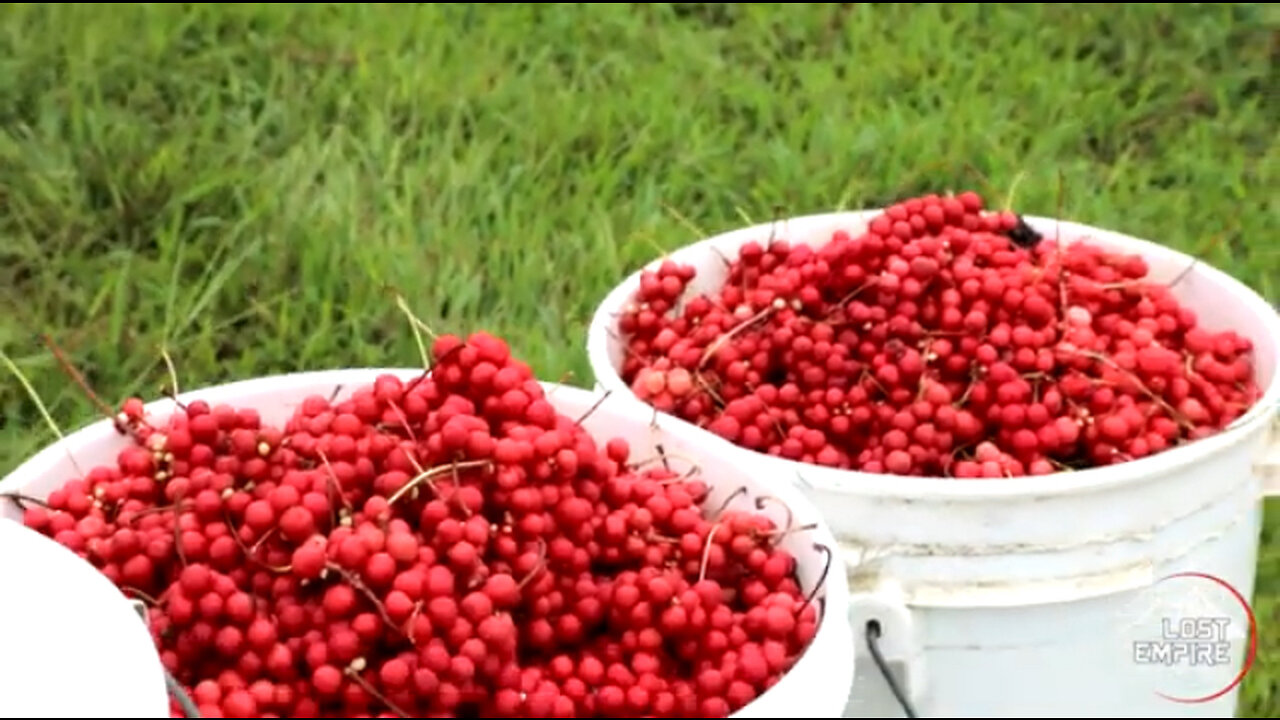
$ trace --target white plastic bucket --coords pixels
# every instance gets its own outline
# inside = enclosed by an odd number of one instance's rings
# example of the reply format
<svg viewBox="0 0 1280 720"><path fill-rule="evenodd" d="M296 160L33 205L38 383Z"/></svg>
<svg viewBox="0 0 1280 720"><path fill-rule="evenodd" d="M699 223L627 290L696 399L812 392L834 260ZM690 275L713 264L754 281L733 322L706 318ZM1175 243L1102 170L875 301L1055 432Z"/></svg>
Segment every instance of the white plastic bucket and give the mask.
<svg viewBox="0 0 1280 720"><path fill-rule="evenodd" d="M813 530L798 530L787 535L783 545L796 557L798 578L803 589L822 583L815 598L824 612L813 642L788 675L733 717L840 717L846 705L854 672L851 628L848 621L848 589L842 580L846 571L834 538L812 503L791 486L772 487L753 475L727 444L650 413L631 402L601 396L581 389L547 383L548 400L563 414L579 418L599 402L582 425L597 438L621 437L628 441L637 459L660 444L674 468L692 462L702 470L700 478L711 487L710 507L726 506L766 513L781 527L787 526L789 508L793 526L817 524ZM390 373L407 379L419 376L422 369L344 369L259 378L185 393L177 399L185 403L196 399L257 409L264 424L282 425L307 396L316 394L344 399L355 389L373 382L379 374ZM71 457L84 469L114 462L118 451L128 443L105 419L46 448L0 482L0 490L43 498L76 474ZM115 662L147 678L160 678L160 666L153 650L148 657L121 655ZM155 681L144 688L152 702L128 717L169 717L162 681L155 699ZM173 401L165 400L149 404L146 409L151 422L164 422L175 407ZM0 518L21 519L8 502L0 505ZM49 678L48 693L65 686L66 678ZM755 503L761 496L770 496L782 502ZM100 711L86 711L78 716L103 716ZM60 576L53 575L49 582L61 582ZM130 620L142 627L136 615Z"/></svg>
<svg viewBox="0 0 1280 720"><path fill-rule="evenodd" d="M145 625L127 598L103 575L59 543L8 519L0 519L0 613L6 620L0 628L0 718L167 718L169 705L161 663Z"/></svg>
<svg viewBox="0 0 1280 720"><path fill-rule="evenodd" d="M763 473L796 481L823 509L849 561L854 632L872 617L884 627L887 654L921 717L1227 717L1234 711L1238 686L1231 682L1250 655L1248 638L1231 640L1228 665L1183 672L1138 663L1139 645L1190 615L1187 583L1160 580L1175 572L1207 573L1252 597L1263 497L1280 487L1280 437L1267 438L1280 401L1280 318L1262 298L1228 275L1169 248L1120 234L1065 221L1028 217L1027 222L1051 240L1087 238L1101 245L1145 256L1153 279L1167 283L1195 265L1175 286L1175 293L1209 328L1233 328L1255 341L1257 370L1265 393L1260 403L1221 434L1127 464L1066 474L987 481L891 477L804 465L739 448ZM668 258L697 268L690 294L715 290L725 278L725 262L747 241L767 242L771 237L816 246L828 243L836 228L859 234L878 210L801 217L728 232L676 250ZM624 351L616 319L639 287L639 271L615 288L597 309L589 330L588 355L599 385L638 402L618 373ZM883 717L903 714L860 647L850 717ZM1204 702L1176 702L1161 696L1201 697L1219 684L1232 689ZM1233 626L1248 635L1249 615L1237 606ZM1204 592L1230 598L1225 588L1201 577Z"/></svg>

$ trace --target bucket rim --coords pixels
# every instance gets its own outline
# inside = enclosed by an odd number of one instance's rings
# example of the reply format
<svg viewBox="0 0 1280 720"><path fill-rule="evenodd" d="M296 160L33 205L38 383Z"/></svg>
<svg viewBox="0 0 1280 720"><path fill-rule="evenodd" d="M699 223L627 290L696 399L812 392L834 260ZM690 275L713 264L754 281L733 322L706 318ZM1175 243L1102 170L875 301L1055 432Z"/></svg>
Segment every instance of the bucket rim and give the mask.
<svg viewBox="0 0 1280 720"><path fill-rule="evenodd" d="M1146 258L1157 256L1185 264L1232 294L1233 301L1258 319L1265 329L1264 337L1250 337L1256 346L1269 341L1277 365L1260 399L1243 415L1215 435L1121 464L1045 475L983 480L889 475L830 468L794 461L743 448L676 416L661 412L668 418L730 445L746 456L790 470L803 484L816 489L869 496L970 501L1064 495L1092 492L1143 482L1228 450L1273 421L1280 406L1280 312L1246 284L1214 266L1175 249L1125 233L1065 219L1027 214L1020 216L1042 233L1050 229L1076 239L1091 239L1128 248ZM882 212L884 208L865 208L785 217L716 233L674 249L664 257L652 259L612 288L598 305L588 326L587 355L598 385L626 396L629 400L652 407L633 394L609 359L609 343L616 330L616 313L638 290L641 273L655 268L665 259L686 259L709 252L718 245L748 241L765 232L785 236L791 224L816 226L826 223L860 223Z"/></svg>

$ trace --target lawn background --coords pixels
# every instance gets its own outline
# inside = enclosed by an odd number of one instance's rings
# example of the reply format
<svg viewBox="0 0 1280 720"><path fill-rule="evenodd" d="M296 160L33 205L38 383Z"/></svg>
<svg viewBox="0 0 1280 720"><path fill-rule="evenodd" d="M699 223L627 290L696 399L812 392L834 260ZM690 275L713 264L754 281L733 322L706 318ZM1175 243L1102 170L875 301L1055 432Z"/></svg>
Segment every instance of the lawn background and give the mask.
<svg viewBox="0 0 1280 720"><path fill-rule="evenodd" d="M1013 191L1017 209L1111 227L1196 253L1275 299L1280 288L1277 224L1280 14L1262 4L941 5L777 4L240 4L68 5L13 3L0 7L0 347L13 357L66 429L93 419L93 410L33 337L51 332L106 398L157 394L164 379L160 348L167 345L186 388L267 373L346 366L414 364L416 347L386 288L397 287L427 322L443 330L487 329L504 335L544 378L591 384L582 345L588 315L614 282L652 257L708 233L775 216L879 205L908 193L975 188L1001 203ZM1240 712L1249 717L1276 717L1280 551L1267 532L1255 604L1264 637ZM18 383L6 374L0 382L0 475L52 437Z"/></svg>

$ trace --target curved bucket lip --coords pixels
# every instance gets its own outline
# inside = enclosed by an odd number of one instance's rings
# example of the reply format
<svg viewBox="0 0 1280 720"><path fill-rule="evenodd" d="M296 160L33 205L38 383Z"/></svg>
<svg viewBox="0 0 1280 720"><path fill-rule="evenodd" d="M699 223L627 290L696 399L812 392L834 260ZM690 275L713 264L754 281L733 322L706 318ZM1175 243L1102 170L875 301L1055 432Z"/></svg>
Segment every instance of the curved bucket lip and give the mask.
<svg viewBox="0 0 1280 720"><path fill-rule="evenodd" d="M881 475L802 463L735 446L741 452L789 468L808 485L818 489L870 496L967 501L1061 495L1095 491L1142 481L1194 463L1243 442L1247 435L1264 424L1280 404L1280 313L1249 287L1221 270L1174 249L1124 233L1057 218L1022 215L1027 222L1042 232L1059 231L1070 239L1094 239L1106 244L1121 243L1147 258L1158 256L1196 266L1194 270L1231 292L1232 302L1260 318L1267 330L1265 338L1250 338L1257 344L1272 342L1277 365L1260 401L1225 430L1213 436L1120 465L1043 475L987 480ZM616 314L638 290L641 272L656 268L664 258L655 259L630 275L607 294L594 313L588 329L587 349L589 361L598 382L636 402L644 403L630 391L609 359L608 343L616 328ZM709 251L711 247L745 240L776 229L779 239L785 239L792 226L861 222L883 211L879 208L794 216L773 222L738 228L710 236L672 251L666 258L682 261ZM667 416L709 435L714 434L673 415Z"/></svg>
<svg viewBox="0 0 1280 720"><path fill-rule="evenodd" d="M797 659L795 667L751 703L729 717L756 717L760 713L759 702L771 707L777 704L780 690L802 665L810 672L821 662L826 670L846 669L813 652L848 647L848 685L840 703L846 704L857 664L852 648L853 632L848 620L850 593L846 579L847 567L833 530L813 501L788 483L771 484L757 472L753 472L740 453L724 452L722 461L729 471L751 478L757 487L776 497L800 516L809 518L814 526L806 531L815 543L826 545L829 566L822 580L825 608L813 640ZM370 383L380 374L391 374L405 380L425 374L423 368L362 367L295 371L210 385L181 393L176 398L155 400L145 404L145 413L163 417L175 411L177 403L188 403L201 398L209 403L234 402L235 397L264 392L298 391L319 386L351 388ZM102 419L87 424L45 447L0 480L0 492L10 486L23 486L49 472L79 447L108 439L123 440L110 420ZM710 444L726 451L736 449L721 438L707 433L674 417L662 415L656 419L657 425L672 433L695 432L698 444ZM563 384L541 381L543 388L549 392L598 400L601 392ZM157 671L161 669L158 653L155 659ZM618 397L615 402L626 402L625 398Z"/></svg>

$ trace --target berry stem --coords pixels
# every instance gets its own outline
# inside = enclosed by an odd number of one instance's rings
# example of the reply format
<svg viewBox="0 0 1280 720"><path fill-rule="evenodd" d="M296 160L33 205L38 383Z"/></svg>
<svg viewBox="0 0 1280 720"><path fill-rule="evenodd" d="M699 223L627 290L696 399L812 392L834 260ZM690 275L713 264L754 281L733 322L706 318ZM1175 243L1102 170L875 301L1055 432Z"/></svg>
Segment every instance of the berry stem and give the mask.
<svg viewBox="0 0 1280 720"><path fill-rule="evenodd" d="M844 306L864 291L878 283L878 278L873 276L849 292L835 304L843 316ZM835 312L832 312L823 322L835 322Z"/></svg>
<svg viewBox="0 0 1280 720"><path fill-rule="evenodd" d="M127 585L121 585L120 590L131 593L150 607L158 606L161 602L156 598L135 587Z"/></svg>
<svg viewBox="0 0 1280 720"><path fill-rule="evenodd" d="M333 562L327 562L325 566L328 570L335 573L350 585L354 589L364 595L373 605L386 625L401 630L388 613L385 606L375 593L354 573Z"/></svg>
<svg viewBox="0 0 1280 720"><path fill-rule="evenodd" d="M774 504L780 506L786 514L786 521L783 530L784 534L792 528L794 521L794 517L793 512L789 505L774 497L769 495L763 495L755 498L755 506L757 510L763 511L768 504Z"/></svg>
<svg viewBox="0 0 1280 720"><path fill-rule="evenodd" d="M256 554L263 544L266 542L277 533L279 529L279 525L277 524L261 536L250 548L251 553Z"/></svg>
<svg viewBox="0 0 1280 720"><path fill-rule="evenodd" d="M670 471L670 465L667 453L663 444L656 441L654 446L663 465L664 470ZM655 416L655 425L656 423L656 414Z"/></svg>
<svg viewBox="0 0 1280 720"><path fill-rule="evenodd" d="M1112 359L1099 353L1077 349L1073 353L1106 365L1126 375L1142 393L1165 410L1172 418L1186 429L1190 430L1195 427L1192 422L1161 397L1149 389L1136 374L1122 367Z"/></svg>
<svg viewBox="0 0 1280 720"><path fill-rule="evenodd" d="M542 538L538 538L539 557L535 565L517 584L517 590L521 590L536 576L546 567L546 557L547 547L546 543Z"/></svg>
<svg viewBox="0 0 1280 720"><path fill-rule="evenodd" d="M438 492L431 480L435 477L447 473L455 473L461 470L480 468L487 468L492 466L492 462L488 460L471 460L446 464L423 470L388 498L387 502L388 506L392 506L405 495L422 483L426 483L434 492Z"/></svg>
<svg viewBox="0 0 1280 720"><path fill-rule="evenodd" d="M723 524L717 523L710 530L704 545L702 556L699 569L698 582L705 580L708 567L711 548L715 535Z"/></svg>
<svg viewBox="0 0 1280 720"><path fill-rule="evenodd" d="M776 530L760 535L760 537L769 539L776 544L784 539L788 536L795 533L816 530L819 524L815 522L789 528Z"/></svg>
<svg viewBox="0 0 1280 720"><path fill-rule="evenodd" d="M1166 285L1171 288L1178 284L1189 275L1200 262L1200 257L1193 257L1192 261L1176 276Z"/></svg>
<svg viewBox="0 0 1280 720"><path fill-rule="evenodd" d="M814 587L806 597L804 602L800 609L801 613L811 604L825 584L833 561L833 551L823 543L813 543L813 549L824 553L825 557L825 563L822 571Z"/></svg>
<svg viewBox="0 0 1280 720"><path fill-rule="evenodd" d="M574 424L579 427L610 397L613 391L612 390L608 390L601 395L575 422Z"/></svg>
<svg viewBox="0 0 1280 720"><path fill-rule="evenodd" d="M350 513L354 512L354 508L343 492L332 466L329 460L323 450L317 447L316 451L319 456L326 471L326 484L331 500L335 499L334 496L340 501L345 509Z"/></svg>
<svg viewBox="0 0 1280 720"><path fill-rule="evenodd" d="M9 500L19 507L19 509L26 510L25 503L30 503L46 509L51 507L47 502L38 498L15 492L2 492L0 496Z"/></svg>
<svg viewBox="0 0 1280 720"><path fill-rule="evenodd" d="M718 248L712 247L711 249L714 254L721 260L726 267L731 267L733 263L724 252L723 252Z"/></svg>
<svg viewBox="0 0 1280 720"><path fill-rule="evenodd" d="M776 311L774 305L770 305L752 316L744 320L716 338L704 351L697 366L698 371L703 369L710 360L722 347L736 336L754 324L766 318Z"/></svg>
<svg viewBox="0 0 1280 720"><path fill-rule="evenodd" d="M279 567L272 566L254 557L253 553L249 547L245 545L239 534L239 529L234 523L229 511L224 506L224 521L230 531L230 535L235 543L236 543L244 554L246 559L251 562L272 572L279 574L289 573L291 569L289 566ZM185 558L182 563L186 565ZM175 531L178 526L175 523Z"/></svg>
<svg viewBox="0 0 1280 720"><path fill-rule="evenodd" d="M172 511L179 513L185 508L181 506L181 496L173 504L146 508L132 512L127 517L121 516L120 521L127 523L131 523L137 519L151 514Z"/></svg>
<svg viewBox="0 0 1280 720"><path fill-rule="evenodd" d="M722 408L728 405L723 398L712 386L706 379L702 372L696 371L693 373L695 380L712 399L718 407Z"/></svg>
<svg viewBox="0 0 1280 720"><path fill-rule="evenodd" d="M672 458L688 462L691 466L682 476L659 482L659 484L670 484L689 479L701 471L700 465L692 458L686 455L667 451L629 464L631 471L638 471L656 462L664 462L664 469L670 470L669 461Z"/></svg>
<svg viewBox="0 0 1280 720"><path fill-rule="evenodd" d="M401 425L407 436L415 445L419 442L413 430L408 421L407 416L396 402L389 402L388 405L396 415Z"/></svg>
<svg viewBox="0 0 1280 720"><path fill-rule="evenodd" d="M187 567L188 563L181 541L181 526L177 519L176 513L173 519L172 537L174 544L174 550L182 567ZM180 494L175 501L175 505L182 500ZM228 517L228 527L230 527L230 522ZM237 541L239 538L233 533Z"/></svg>
<svg viewBox="0 0 1280 720"><path fill-rule="evenodd" d="M402 718L412 717L400 708L365 679L361 675L354 667L347 666L344 670L344 674L348 676L351 680L376 699L386 705L389 710Z"/></svg>
<svg viewBox="0 0 1280 720"><path fill-rule="evenodd" d="M749 491L746 486L739 486L738 488L728 495L718 508L712 515L717 518L725 511L735 498L741 495L747 495Z"/></svg>

